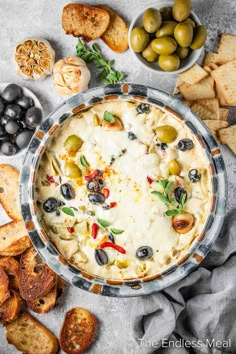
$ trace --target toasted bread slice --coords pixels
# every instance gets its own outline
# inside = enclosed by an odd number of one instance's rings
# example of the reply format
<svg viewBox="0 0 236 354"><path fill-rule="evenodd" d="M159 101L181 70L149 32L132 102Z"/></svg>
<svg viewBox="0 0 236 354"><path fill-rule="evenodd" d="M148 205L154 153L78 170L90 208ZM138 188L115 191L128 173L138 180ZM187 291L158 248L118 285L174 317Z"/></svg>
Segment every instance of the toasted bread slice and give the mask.
<svg viewBox="0 0 236 354"><path fill-rule="evenodd" d="M24 250L30 246L30 242L27 235L27 232L24 225L23 221L14 221L2 226L0 226L0 255L3 256L14 256L24 252Z"/></svg>
<svg viewBox="0 0 236 354"><path fill-rule="evenodd" d="M47 313L55 306L57 297L57 284L52 287L52 288L47 294L36 299L31 301L27 301L27 304L30 309L34 312L36 313L43 314Z"/></svg>
<svg viewBox="0 0 236 354"><path fill-rule="evenodd" d="M20 261L20 288L19 286L20 293L23 299L27 301L32 301L45 295L50 291L57 281L57 276L47 265L42 263L38 263L36 258L37 254L36 250L32 246L22 254Z"/></svg>
<svg viewBox="0 0 236 354"><path fill-rule="evenodd" d="M82 36L87 40L94 40L101 37L108 27L110 21L110 17L107 11L100 8L94 7L89 6L81 4L70 3L63 8L62 19L62 26L66 34L70 35L71 34L76 37Z"/></svg>
<svg viewBox="0 0 236 354"><path fill-rule="evenodd" d="M4 209L11 219L16 220L21 220L21 214L20 210L18 197L19 181L19 173L13 166L5 164L1 164L0 167L0 202L3 206Z"/></svg>
<svg viewBox="0 0 236 354"><path fill-rule="evenodd" d="M6 272L4 270L0 265L0 307L3 304L6 299L10 296L9 289L9 279Z"/></svg>
<svg viewBox="0 0 236 354"><path fill-rule="evenodd" d="M0 307L0 321L2 321L4 323L9 322L15 320L18 316L21 309L22 303L23 303L19 293L17 291L13 290L10 291L10 296Z"/></svg>
<svg viewBox="0 0 236 354"><path fill-rule="evenodd" d="M128 49L128 33L129 27L125 22L117 13L107 6L103 5L97 5L97 7L102 9L108 12L110 17L110 21L109 25L107 29L101 37L104 42L114 51L118 53L122 53Z"/></svg>
<svg viewBox="0 0 236 354"><path fill-rule="evenodd" d="M26 313L22 313L17 319L10 323L6 324L6 336L8 343L13 345L21 352L28 354L56 354L58 350L58 342L55 336L44 326L30 315Z"/></svg>
<svg viewBox="0 0 236 354"><path fill-rule="evenodd" d="M9 288L12 289L19 289L19 282L20 266L18 261L12 257L0 257L0 266L4 269L8 276L9 280Z"/></svg>
<svg viewBox="0 0 236 354"><path fill-rule="evenodd" d="M60 277L58 275L57 288L57 298L59 298L63 293L65 288L65 284L64 280Z"/></svg>
<svg viewBox="0 0 236 354"><path fill-rule="evenodd" d="M79 354L83 353L90 345L94 339L96 331L96 327L97 323L96 319L88 310L81 308L77 307L72 309L67 312L62 326L59 338L60 345L62 349L68 354Z"/></svg>
<svg viewBox="0 0 236 354"><path fill-rule="evenodd" d="M24 236L19 239L20 240L15 241L12 245L1 251L0 250L0 255L3 256L17 256L21 254L28 248L32 245L30 241L28 236Z"/></svg>

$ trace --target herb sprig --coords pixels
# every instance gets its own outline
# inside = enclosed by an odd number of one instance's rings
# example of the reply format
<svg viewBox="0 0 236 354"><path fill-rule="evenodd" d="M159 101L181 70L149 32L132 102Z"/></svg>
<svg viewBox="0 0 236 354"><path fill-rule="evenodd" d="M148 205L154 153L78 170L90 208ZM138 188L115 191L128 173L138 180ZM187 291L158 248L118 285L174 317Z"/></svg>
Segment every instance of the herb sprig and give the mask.
<svg viewBox="0 0 236 354"><path fill-rule="evenodd" d="M167 216L173 216L179 214L181 214L183 211L185 202L186 202L187 197L187 193L183 193L181 197L180 201L178 205L175 209L167 210L166 213Z"/></svg>
<svg viewBox="0 0 236 354"><path fill-rule="evenodd" d="M114 84L123 80L125 76L123 72L118 71L113 68L114 61L113 60L109 61L103 58L100 50L95 43L92 45L91 49L80 39L78 39L78 42L76 48L77 56L84 60L86 63L93 62L96 64L100 73L99 77L100 79L103 83L107 83Z"/></svg>
<svg viewBox="0 0 236 354"><path fill-rule="evenodd" d="M170 188L173 184L173 182L171 182L166 179L164 180L157 180L156 182L160 184L160 185L163 189L163 191L162 193L158 191L152 191L151 194L157 195L162 202L166 205L169 206L173 201L174 200L169 197L169 192Z"/></svg>

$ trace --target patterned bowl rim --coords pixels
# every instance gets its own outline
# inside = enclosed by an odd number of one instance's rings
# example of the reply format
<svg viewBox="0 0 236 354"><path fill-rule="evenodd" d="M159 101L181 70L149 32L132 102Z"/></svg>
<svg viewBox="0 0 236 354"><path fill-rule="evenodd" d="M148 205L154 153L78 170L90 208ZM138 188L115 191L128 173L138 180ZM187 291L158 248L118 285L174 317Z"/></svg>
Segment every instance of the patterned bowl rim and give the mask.
<svg viewBox="0 0 236 354"><path fill-rule="evenodd" d="M130 297L151 294L164 289L186 276L202 262L218 235L222 226L225 212L227 190L225 166L220 149L211 133L202 120L178 99L160 90L142 85L129 83L122 83L94 88L74 96L65 101L52 112L43 122L32 138L25 156L20 177L20 196L22 216L31 241L44 261L57 273L76 287L101 295L119 297ZM54 245L50 243L37 218L34 196L34 185L38 164L46 145L57 128L61 126L71 115L100 102L116 99L144 102L160 108L181 119L196 137L204 149L209 162L212 184L212 207L203 231L193 243L184 256L175 264L165 269L160 273L142 278L126 280L116 280L101 278L87 273L68 263L60 254Z"/></svg>

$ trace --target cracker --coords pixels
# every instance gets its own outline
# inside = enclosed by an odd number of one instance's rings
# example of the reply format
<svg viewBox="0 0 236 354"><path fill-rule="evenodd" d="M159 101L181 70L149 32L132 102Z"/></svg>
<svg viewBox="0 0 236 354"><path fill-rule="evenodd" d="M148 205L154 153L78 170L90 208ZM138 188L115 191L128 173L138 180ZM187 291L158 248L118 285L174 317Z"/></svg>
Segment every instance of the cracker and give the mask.
<svg viewBox="0 0 236 354"><path fill-rule="evenodd" d="M196 101L199 103L203 106L208 108L211 112L211 119L215 119L216 120L220 119L219 104L219 100L218 98L215 98L211 99L203 99Z"/></svg>
<svg viewBox="0 0 236 354"><path fill-rule="evenodd" d="M178 75L180 79L184 82L188 83L191 85L193 85L197 83L207 76L208 76L208 73L197 64L194 64L192 67Z"/></svg>
<svg viewBox="0 0 236 354"><path fill-rule="evenodd" d="M191 107L193 103L194 102L189 100L183 99L182 98L182 103L183 103L189 107Z"/></svg>
<svg viewBox="0 0 236 354"><path fill-rule="evenodd" d="M217 64L219 59L218 56L218 54L216 53L210 52L206 52L203 63L203 66L210 65L208 64L213 63Z"/></svg>
<svg viewBox="0 0 236 354"><path fill-rule="evenodd" d="M210 109L206 106L201 104L197 101L193 103L191 107L191 110L195 113L203 120L210 120L215 118L212 118L212 113Z"/></svg>
<svg viewBox="0 0 236 354"><path fill-rule="evenodd" d="M215 98L214 81L211 76L208 76L202 80L194 85L191 85L185 82L179 86L179 89L184 98L191 101L192 100L196 100L206 98Z"/></svg>
<svg viewBox="0 0 236 354"><path fill-rule="evenodd" d="M204 120L204 122L208 127L212 134L219 143L219 140L218 131L220 131L220 129L227 128L229 126L228 122L224 121L216 120Z"/></svg>
<svg viewBox="0 0 236 354"><path fill-rule="evenodd" d="M211 74L215 81L220 91L225 99L227 105L232 106L236 106L236 59L235 59L223 65L222 65L215 70L212 71Z"/></svg>
<svg viewBox="0 0 236 354"><path fill-rule="evenodd" d="M220 141L222 144L226 144L232 151L236 156L236 124L231 126L230 127L219 130L219 135Z"/></svg>
<svg viewBox="0 0 236 354"><path fill-rule="evenodd" d="M219 110L220 112L220 120L225 121L227 121L230 111L229 110L224 108L220 108Z"/></svg>
<svg viewBox="0 0 236 354"><path fill-rule="evenodd" d="M222 64L226 63L234 59L236 59L236 35L231 34L227 34L223 33L221 36L218 51L218 61L221 65Z"/></svg>
<svg viewBox="0 0 236 354"><path fill-rule="evenodd" d="M219 100L220 105L222 106L226 106L227 104L227 103L220 89L216 83L215 85L216 95Z"/></svg>
<svg viewBox="0 0 236 354"><path fill-rule="evenodd" d="M182 79L178 77L176 82L175 87L173 91L173 95L176 95L180 93L179 88L179 86L184 82L181 80Z"/></svg>

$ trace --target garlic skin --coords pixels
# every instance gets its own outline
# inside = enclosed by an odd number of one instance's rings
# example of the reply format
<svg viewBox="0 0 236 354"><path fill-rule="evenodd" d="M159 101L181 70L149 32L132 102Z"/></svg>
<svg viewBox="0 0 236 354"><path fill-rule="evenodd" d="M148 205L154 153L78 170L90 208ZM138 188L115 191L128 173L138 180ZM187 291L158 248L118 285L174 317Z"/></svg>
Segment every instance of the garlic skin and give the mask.
<svg viewBox="0 0 236 354"><path fill-rule="evenodd" d="M60 60L55 63L53 70L53 76L54 88L57 93L61 95L70 96L88 89L88 84L90 80L91 76L90 72L85 62L81 58L77 57L67 57Z"/></svg>

